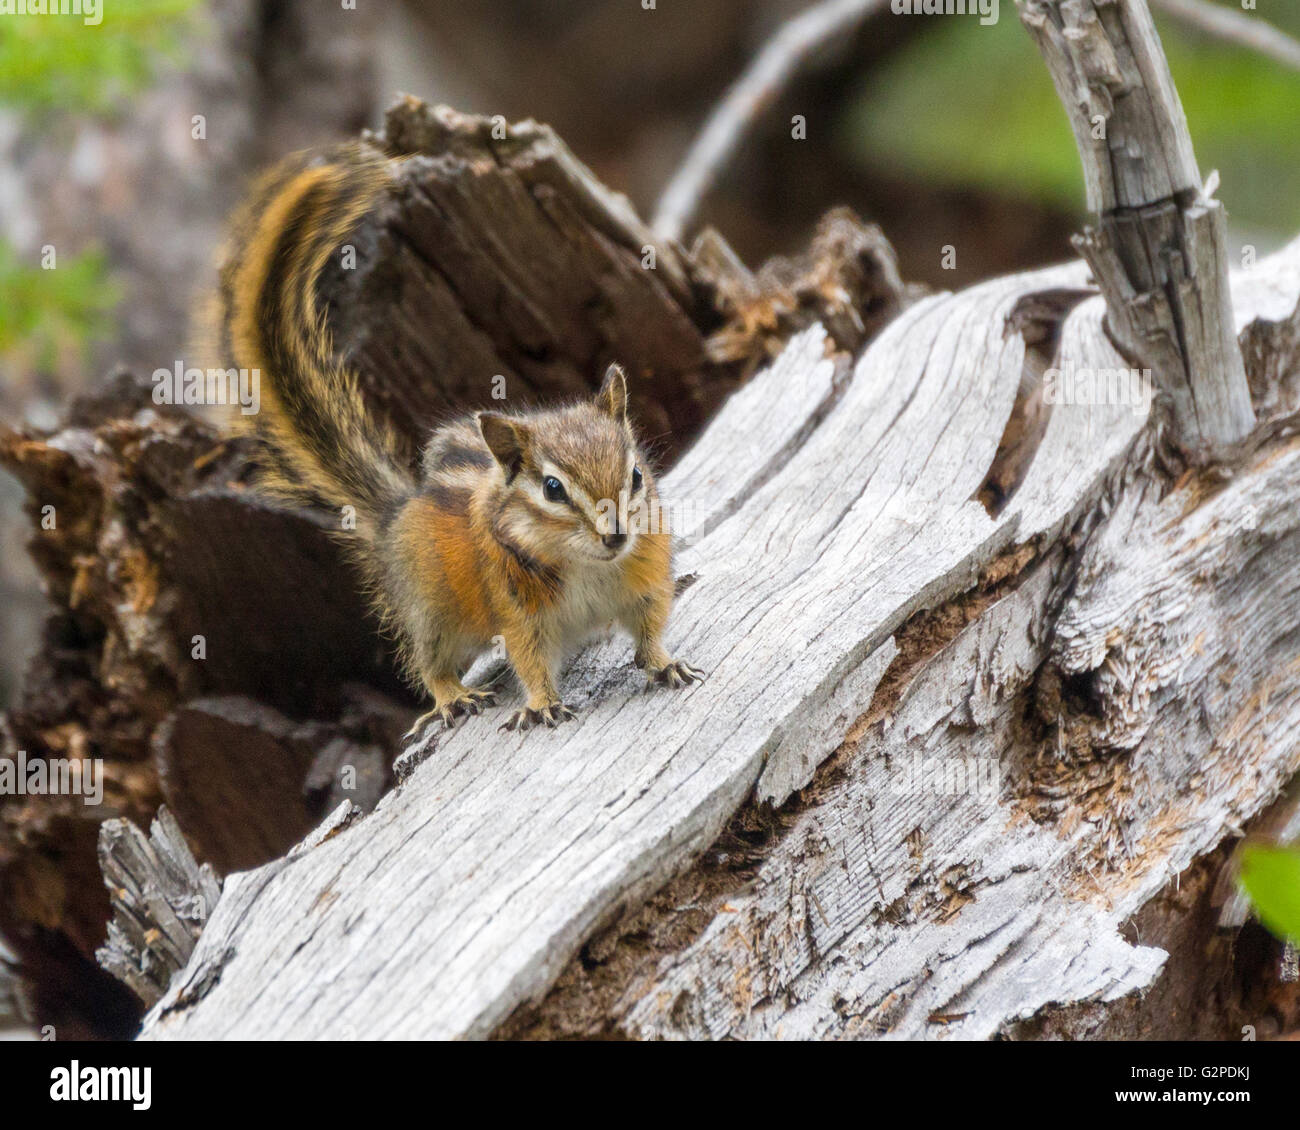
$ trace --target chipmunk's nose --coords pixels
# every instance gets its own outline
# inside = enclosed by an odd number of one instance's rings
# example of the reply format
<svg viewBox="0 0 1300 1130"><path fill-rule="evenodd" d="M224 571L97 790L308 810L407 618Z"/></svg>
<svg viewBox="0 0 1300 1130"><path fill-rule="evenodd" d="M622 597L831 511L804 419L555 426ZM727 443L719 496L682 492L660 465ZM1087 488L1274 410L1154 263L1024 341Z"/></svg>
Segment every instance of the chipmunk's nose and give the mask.
<svg viewBox="0 0 1300 1130"><path fill-rule="evenodd" d="M606 534L602 536L602 541L605 546L612 550L618 550L626 543L627 539L626 533L621 533Z"/></svg>

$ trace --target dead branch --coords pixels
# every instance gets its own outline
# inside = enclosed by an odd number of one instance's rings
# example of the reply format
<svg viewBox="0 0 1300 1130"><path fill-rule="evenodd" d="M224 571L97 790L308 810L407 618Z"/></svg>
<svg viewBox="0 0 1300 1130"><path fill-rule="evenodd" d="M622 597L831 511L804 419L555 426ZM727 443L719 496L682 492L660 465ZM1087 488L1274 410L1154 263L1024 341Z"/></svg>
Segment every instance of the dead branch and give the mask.
<svg viewBox="0 0 1300 1130"><path fill-rule="evenodd" d="M1108 330L1128 362L1151 369L1170 406L1173 438L1193 460L1207 460L1250 433L1254 418L1228 292L1226 217L1222 206L1202 186L1184 114L1145 0L1017 0L1023 23L1038 42L1069 118L1083 164L1089 205L1099 222L1075 240L1108 300Z"/></svg>
<svg viewBox="0 0 1300 1130"><path fill-rule="evenodd" d="M1246 47L1295 69L1300 69L1300 42L1254 13L1248 14L1240 10L1224 7L1206 0L1154 0L1155 6L1193 28L1224 41Z"/></svg>

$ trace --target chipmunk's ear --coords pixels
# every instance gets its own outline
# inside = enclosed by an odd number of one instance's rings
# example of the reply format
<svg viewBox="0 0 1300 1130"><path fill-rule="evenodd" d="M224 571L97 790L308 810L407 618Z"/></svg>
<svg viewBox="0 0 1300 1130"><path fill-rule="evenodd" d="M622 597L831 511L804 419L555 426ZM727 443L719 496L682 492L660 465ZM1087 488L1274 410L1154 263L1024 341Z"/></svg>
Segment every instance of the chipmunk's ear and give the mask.
<svg viewBox="0 0 1300 1130"><path fill-rule="evenodd" d="M518 473L529 455L530 436L527 427L518 420L498 413L484 411L477 414L477 422L486 445L505 471L509 482Z"/></svg>
<svg viewBox="0 0 1300 1130"><path fill-rule="evenodd" d="M626 422L628 396L625 374L621 366L615 363L607 368L602 385L596 399L598 406L612 418L619 422Z"/></svg>

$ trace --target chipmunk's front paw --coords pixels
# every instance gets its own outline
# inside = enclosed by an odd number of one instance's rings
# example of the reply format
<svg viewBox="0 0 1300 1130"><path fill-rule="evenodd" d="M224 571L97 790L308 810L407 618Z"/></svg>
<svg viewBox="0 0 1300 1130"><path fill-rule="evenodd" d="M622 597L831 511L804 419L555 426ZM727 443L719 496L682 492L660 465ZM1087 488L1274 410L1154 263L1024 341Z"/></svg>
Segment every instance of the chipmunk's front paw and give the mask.
<svg viewBox="0 0 1300 1130"><path fill-rule="evenodd" d="M694 682L703 682L705 677L703 672L680 660L671 660L660 668L647 667L647 687L664 686L676 689L688 686Z"/></svg>
<svg viewBox="0 0 1300 1130"><path fill-rule="evenodd" d="M558 702L538 709L525 707L515 712L508 721L498 729L505 731L527 730L536 725L544 725L548 728L553 728L562 722L576 717L575 711L567 705Z"/></svg>
<svg viewBox="0 0 1300 1130"><path fill-rule="evenodd" d="M496 692L476 690L467 688L464 692L445 702L419 717L403 737L404 741L412 740L420 736L431 723L440 722L448 729L454 728L457 718L481 713L484 708L494 705L496 701Z"/></svg>

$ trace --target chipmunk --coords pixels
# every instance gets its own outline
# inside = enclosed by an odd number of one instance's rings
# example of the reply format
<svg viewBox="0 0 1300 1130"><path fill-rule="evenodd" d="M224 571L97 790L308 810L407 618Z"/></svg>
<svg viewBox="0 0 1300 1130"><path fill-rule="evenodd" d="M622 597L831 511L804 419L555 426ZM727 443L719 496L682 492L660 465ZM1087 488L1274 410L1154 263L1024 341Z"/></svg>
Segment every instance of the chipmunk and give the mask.
<svg viewBox="0 0 1300 1130"><path fill-rule="evenodd" d="M466 687L461 679L472 660L499 638L526 693L526 703L501 728L553 727L575 715L556 690L561 663L595 632L617 622L634 637L636 664L647 671L649 684L680 688L703 679L701 671L668 655L662 639L675 594L670 531L633 529L626 518L628 504L641 500L642 512L658 510L655 477L628 421L626 375L611 364L594 399L545 410L509 413L482 411L438 427L426 445L419 472L412 471L397 434L366 409L355 374L337 361L315 294L321 270L388 185L392 161L371 148L355 144L316 154L299 154L262 177L233 221L214 310L217 344L227 362L261 374L261 411L236 423L256 437L263 454L260 487L289 502L354 508L356 528L347 535L382 622L396 635L404 673L434 704L406 734L411 739L436 720L447 726L496 702L494 690Z"/></svg>

